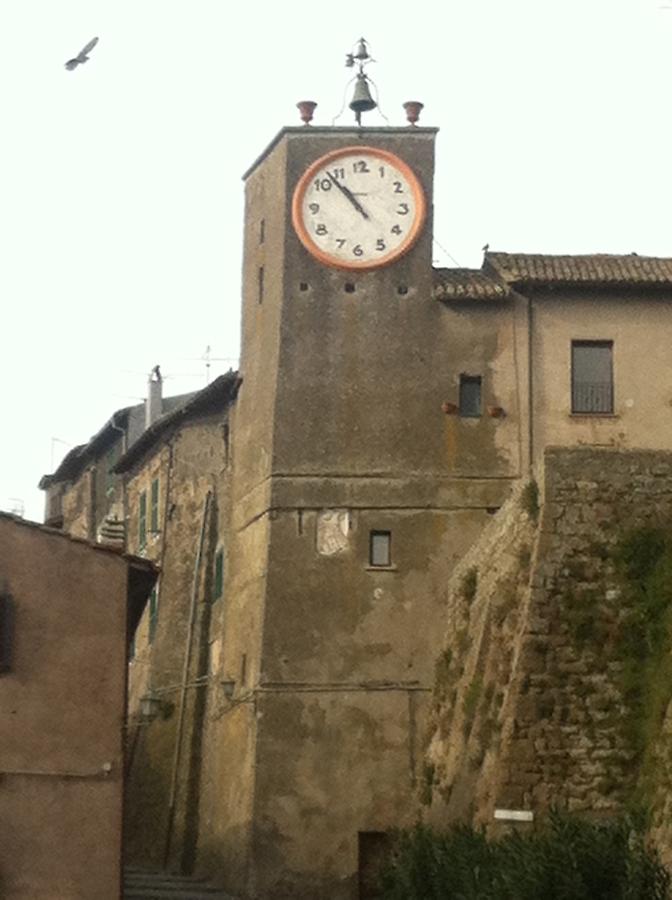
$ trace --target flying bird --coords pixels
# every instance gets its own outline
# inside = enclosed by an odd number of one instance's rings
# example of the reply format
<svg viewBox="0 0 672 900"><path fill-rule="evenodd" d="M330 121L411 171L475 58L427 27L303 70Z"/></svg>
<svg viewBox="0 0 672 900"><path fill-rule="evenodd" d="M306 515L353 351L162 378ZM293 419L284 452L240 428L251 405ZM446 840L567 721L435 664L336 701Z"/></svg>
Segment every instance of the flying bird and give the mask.
<svg viewBox="0 0 672 900"><path fill-rule="evenodd" d="M65 68L69 71L74 70L77 66L86 62L89 58L88 54L97 45L99 38L95 37L90 41L89 41L81 51L76 56L65 63Z"/></svg>

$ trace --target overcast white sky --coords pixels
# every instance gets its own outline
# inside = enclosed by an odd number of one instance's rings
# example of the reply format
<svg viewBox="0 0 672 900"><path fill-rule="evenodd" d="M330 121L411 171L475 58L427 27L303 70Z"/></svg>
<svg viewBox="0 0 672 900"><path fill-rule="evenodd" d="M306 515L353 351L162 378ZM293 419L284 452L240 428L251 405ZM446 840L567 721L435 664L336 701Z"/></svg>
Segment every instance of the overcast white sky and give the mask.
<svg viewBox="0 0 672 900"><path fill-rule="evenodd" d="M35 486L72 444L86 441L118 407L141 401L150 367L160 362L169 394L204 386L206 369L199 359L210 344L214 358L238 355L242 202L241 174L283 125L299 124L295 101L312 98L319 103L314 124L329 125L339 111L350 71L343 67L344 55L363 34L378 62L369 68L390 124L405 124L401 104L409 98L425 102L421 124L439 126L435 226L437 265L480 266L481 249L558 253L603 252L672 255L669 221L672 209L672 11L663 0L418 0L411 3L296 0L232 3L217 0L2 0L0 7L0 72L3 88L0 293L3 308L0 368L3 390L3 437L0 447L0 508L11 509L19 498L29 518L42 519L42 496ZM68 73L62 64L96 34L101 38L88 64ZM369 124L386 124L372 113Z"/></svg>

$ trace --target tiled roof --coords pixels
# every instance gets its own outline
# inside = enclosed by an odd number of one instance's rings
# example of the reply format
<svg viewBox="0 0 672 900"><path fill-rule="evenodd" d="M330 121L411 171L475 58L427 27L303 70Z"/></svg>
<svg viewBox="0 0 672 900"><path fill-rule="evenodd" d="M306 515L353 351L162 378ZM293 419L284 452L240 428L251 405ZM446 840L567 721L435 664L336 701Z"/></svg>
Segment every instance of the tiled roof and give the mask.
<svg viewBox="0 0 672 900"><path fill-rule="evenodd" d="M511 293L508 285L498 278L487 275L480 270L457 268L434 269L434 281L433 296L437 299L446 301L477 300L491 301L505 298Z"/></svg>
<svg viewBox="0 0 672 900"><path fill-rule="evenodd" d="M52 473L43 475L38 486L41 489L45 490L53 483L64 481L76 476L82 467L81 458L88 445L82 444L74 447L68 452L56 470Z"/></svg>
<svg viewBox="0 0 672 900"><path fill-rule="evenodd" d="M648 257L635 254L623 255L598 254L578 255L513 254L509 253L487 252L484 259L484 271L500 277L510 284L533 285L559 284L570 285L603 285L672 287L672 258Z"/></svg>
<svg viewBox="0 0 672 900"><path fill-rule="evenodd" d="M201 415L205 415L229 405L235 398L242 380L236 371L230 370L225 374L220 376L202 390L192 395L188 401L171 412L162 416L149 426L113 467L112 472L120 473L128 471L159 441L169 436L184 422Z"/></svg>

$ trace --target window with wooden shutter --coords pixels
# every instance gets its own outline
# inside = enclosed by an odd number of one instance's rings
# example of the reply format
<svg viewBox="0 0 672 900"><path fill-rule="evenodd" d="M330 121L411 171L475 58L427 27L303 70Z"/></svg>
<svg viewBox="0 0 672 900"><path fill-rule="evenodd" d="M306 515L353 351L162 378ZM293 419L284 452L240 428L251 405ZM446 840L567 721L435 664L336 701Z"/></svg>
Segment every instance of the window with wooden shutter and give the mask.
<svg viewBox="0 0 672 900"><path fill-rule="evenodd" d="M144 490L139 497L138 526L138 543L140 550L145 548L147 536L147 494Z"/></svg>
<svg viewBox="0 0 672 900"><path fill-rule="evenodd" d="M158 533L159 529L159 479L157 478L152 481L151 488L150 522L150 531L153 533Z"/></svg>

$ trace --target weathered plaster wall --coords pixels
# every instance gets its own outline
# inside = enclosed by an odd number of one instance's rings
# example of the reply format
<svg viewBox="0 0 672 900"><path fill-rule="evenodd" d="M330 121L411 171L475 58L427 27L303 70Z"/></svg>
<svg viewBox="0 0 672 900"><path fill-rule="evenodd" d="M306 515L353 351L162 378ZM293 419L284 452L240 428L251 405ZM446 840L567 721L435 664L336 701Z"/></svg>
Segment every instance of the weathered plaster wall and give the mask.
<svg viewBox="0 0 672 900"><path fill-rule="evenodd" d="M15 609L12 670L0 676L0 720L2 724L0 758L0 895L7 900L91 900L118 900L120 888L123 758L122 751L125 699L127 566L120 557L36 528L0 518L0 584L12 593Z"/></svg>
<svg viewBox="0 0 672 900"><path fill-rule="evenodd" d="M66 533L93 541L99 539L101 528L110 513L123 520L124 506L123 479L109 470L120 457L125 438L120 434L116 440L112 440L99 454L73 481L58 485L62 497L60 504L63 518L61 527ZM58 487L52 484L47 496L47 502ZM49 514L49 504L47 503L47 514Z"/></svg>
<svg viewBox="0 0 672 900"><path fill-rule="evenodd" d="M245 886L248 880L252 823L252 803L255 781L257 710L253 689L258 680L263 609L263 586L267 563L270 518L266 514L250 520L248 507L244 501L236 511L231 508L234 456L230 455L219 482L218 531L217 545L224 551L224 586L222 596L213 603L210 626L209 667L211 689L208 694L203 736L203 758L198 846L198 867L219 877L225 872L230 883ZM230 684L233 690L231 698L225 693L224 683ZM233 451L239 446L234 439Z"/></svg>
<svg viewBox="0 0 672 900"><path fill-rule="evenodd" d="M536 525L531 492L522 485L461 563L451 583L448 608L449 624L442 654L438 657L431 731L420 795L430 820L439 823L461 817L492 825L494 808L529 809L540 815L552 804L597 816L619 810L632 799L640 779L640 760L623 725L628 713L622 682L623 663L617 652L621 623L633 601L622 584L614 554L625 535L645 526L669 527L672 520L672 455L668 452L579 449L547 449L539 482L541 507ZM658 799L659 840L665 840L664 810L670 799ZM670 751L662 753L668 772Z"/></svg>
<svg viewBox="0 0 672 900"><path fill-rule="evenodd" d="M654 377L669 367L670 326L669 297L599 291L575 293L558 290L533 299L533 346L535 441L536 455L547 445L574 445L581 444L653 449L668 446L670 441L670 405L672 401L672 388L665 378ZM571 414L571 344L572 340L613 340L614 398L614 414L602 416Z"/></svg>

